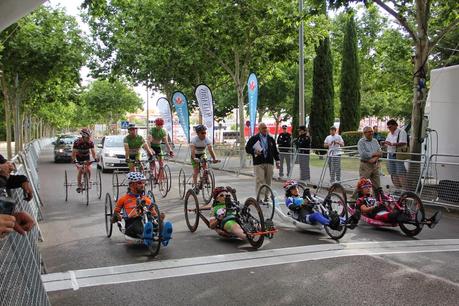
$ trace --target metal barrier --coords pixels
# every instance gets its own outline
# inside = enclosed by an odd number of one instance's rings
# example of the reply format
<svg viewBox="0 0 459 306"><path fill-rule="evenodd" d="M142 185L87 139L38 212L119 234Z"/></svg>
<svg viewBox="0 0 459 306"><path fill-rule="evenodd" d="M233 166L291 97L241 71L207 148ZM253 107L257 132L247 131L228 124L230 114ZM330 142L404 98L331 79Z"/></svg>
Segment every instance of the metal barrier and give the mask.
<svg viewBox="0 0 459 306"><path fill-rule="evenodd" d="M41 280L42 262L40 253L36 242L41 238L40 230L38 224L26 235L22 236L14 232L9 234L4 238L0 240L0 305L50 305L48 297ZM11 190L11 197L17 202L15 211L26 211L38 221L41 217L40 207L41 205L38 195L38 178L37 163L40 150L43 145L49 144L50 138L45 140L35 141L27 145L26 149L11 160L15 163L17 170L17 174L26 175L31 183L33 189L34 197L29 203L25 201L22 189L17 189Z"/></svg>

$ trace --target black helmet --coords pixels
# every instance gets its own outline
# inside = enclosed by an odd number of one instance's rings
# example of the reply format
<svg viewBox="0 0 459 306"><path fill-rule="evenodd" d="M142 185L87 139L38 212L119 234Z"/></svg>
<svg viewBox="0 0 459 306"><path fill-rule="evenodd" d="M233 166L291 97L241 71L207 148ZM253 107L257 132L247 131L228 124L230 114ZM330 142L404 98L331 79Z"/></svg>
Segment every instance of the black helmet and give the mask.
<svg viewBox="0 0 459 306"><path fill-rule="evenodd" d="M201 124L200 124L196 126L195 125L195 129L196 133L198 133L202 131L206 131L207 129L207 127Z"/></svg>
<svg viewBox="0 0 459 306"><path fill-rule="evenodd" d="M128 130L133 129L137 129L136 125L134 123L130 123L128 126L127 130L128 128Z"/></svg>

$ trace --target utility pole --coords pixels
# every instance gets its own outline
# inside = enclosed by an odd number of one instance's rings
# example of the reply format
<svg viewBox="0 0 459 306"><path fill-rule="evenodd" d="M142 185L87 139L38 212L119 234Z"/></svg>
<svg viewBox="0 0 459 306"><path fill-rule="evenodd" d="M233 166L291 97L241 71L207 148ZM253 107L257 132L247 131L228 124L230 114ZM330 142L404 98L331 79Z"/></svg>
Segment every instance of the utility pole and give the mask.
<svg viewBox="0 0 459 306"><path fill-rule="evenodd" d="M299 13L302 19L300 24L299 33L299 125L304 125L305 123L304 94L304 32L303 9L303 0L299 0Z"/></svg>

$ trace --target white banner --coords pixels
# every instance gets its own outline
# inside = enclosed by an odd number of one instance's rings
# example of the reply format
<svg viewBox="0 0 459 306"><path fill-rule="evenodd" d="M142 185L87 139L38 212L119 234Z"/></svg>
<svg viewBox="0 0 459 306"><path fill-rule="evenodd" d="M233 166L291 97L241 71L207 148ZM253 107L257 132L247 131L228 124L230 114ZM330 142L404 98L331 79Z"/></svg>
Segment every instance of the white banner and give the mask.
<svg viewBox="0 0 459 306"><path fill-rule="evenodd" d="M156 106L158 109L161 117L164 121L164 127L168 134L169 134L170 140L172 143L173 141L173 122L172 115L169 102L166 98L162 97L158 99Z"/></svg>
<svg viewBox="0 0 459 306"><path fill-rule="evenodd" d="M201 112L203 124L207 127L207 134L212 143L214 142L214 119L213 104L213 100L211 91L209 87L203 84L196 86L195 95Z"/></svg>

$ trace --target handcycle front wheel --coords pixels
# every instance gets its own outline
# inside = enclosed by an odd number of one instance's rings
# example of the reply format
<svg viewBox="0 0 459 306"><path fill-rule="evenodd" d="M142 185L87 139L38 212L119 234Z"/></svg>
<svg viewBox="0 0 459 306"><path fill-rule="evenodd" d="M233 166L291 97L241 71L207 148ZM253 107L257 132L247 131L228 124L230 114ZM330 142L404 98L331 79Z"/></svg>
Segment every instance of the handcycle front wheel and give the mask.
<svg viewBox="0 0 459 306"><path fill-rule="evenodd" d="M86 204L88 207L89 203L89 186L90 188L89 181L89 177L87 172L84 173L83 181L84 191L86 200Z"/></svg>
<svg viewBox="0 0 459 306"><path fill-rule="evenodd" d="M327 214L331 222L337 222L334 224L330 224L324 226L326 232L332 239L337 240L341 239L345 235L347 228L346 223L348 219L348 214L347 205L345 200L339 193L331 192L326 196L324 205L327 210Z"/></svg>
<svg viewBox="0 0 459 306"><path fill-rule="evenodd" d="M192 232L194 232L197 230L199 223L199 204L197 196L193 190L189 189L186 194L185 198L184 207L185 218L188 229Z"/></svg>
<svg viewBox="0 0 459 306"><path fill-rule="evenodd" d="M170 168L167 164L165 165L164 166L164 172L167 173L168 180L167 183L168 181L167 187L167 191L168 193L171 189L172 181L171 171Z"/></svg>
<svg viewBox="0 0 459 306"><path fill-rule="evenodd" d="M67 203L68 197L68 191L69 187L68 180L67 170L65 170L64 175L64 180L65 196L65 200Z"/></svg>
<svg viewBox="0 0 459 306"><path fill-rule="evenodd" d="M202 187L202 196L205 204L208 204L212 199L212 195L213 191L215 188L215 178L212 170L208 169L210 170L207 170L207 175L203 175L203 177L201 177Z"/></svg>
<svg viewBox="0 0 459 306"><path fill-rule="evenodd" d="M264 241L264 234L259 234L266 231L264 220L263 212L258 203L254 198L250 197L245 201L244 205L243 212L241 212L241 218L242 226L247 235L247 238L252 247L256 249L260 248Z"/></svg>
<svg viewBox="0 0 459 306"><path fill-rule="evenodd" d="M270 186L264 184L260 186L260 187L257 194L257 198L256 201L261 209L264 217L267 219L269 219L273 220L274 216L275 208L275 196Z"/></svg>
<svg viewBox="0 0 459 306"><path fill-rule="evenodd" d="M113 224L111 220L112 220L113 214L113 206L111 197L109 193L106 194L105 203L105 224L106 234L108 238L110 238L112 234Z"/></svg>
<svg viewBox="0 0 459 306"><path fill-rule="evenodd" d="M154 194L150 189L147 193L147 196L151 199L152 203L155 203L156 205L156 198Z"/></svg>
<svg viewBox="0 0 459 306"><path fill-rule="evenodd" d="M425 211L421 200L415 193L411 192L404 192L400 197L398 201L399 204L403 210L403 213L405 213L409 216L410 220L409 222L400 222L399 224L400 228L407 236L412 237L418 235L421 231L423 227L422 223L417 222L418 218L421 218L421 220L425 220Z"/></svg>
<svg viewBox="0 0 459 306"><path fill-rule="evenodd" d="M99 168L96 172L96 179L95 183L94 183L96 187L97 197L99 199L101 199L102 193L102 186L101 171Z"/></svg>
<svg viewBox="0 0 459 306"><path fill-rule="evenodd" d="M152 218L152 222L154 222L154 236L151 242L148 246L148 248L150 252L153 257L157 255L159 252L161 245L162 237L163 225L163 221L161 220L159 207L156 203L152 203L151 210L156 212L154 217L153 215Z"/></svg>
<svg viewBox="0 0 459 306"><path fill-rule="evenodd" d="M178 186L180 199L184 199L186 190L186 176L185 172L182 167L182 169L180 169L178 179Z"/></svg>
<svg viewBox="0 0 459 306"><path fill-rule="evenodd" d="M112 180L112 191L114 199L117 200L119 195L119 179L118 174L115 169L114 173L113 171Z"/></svg>

